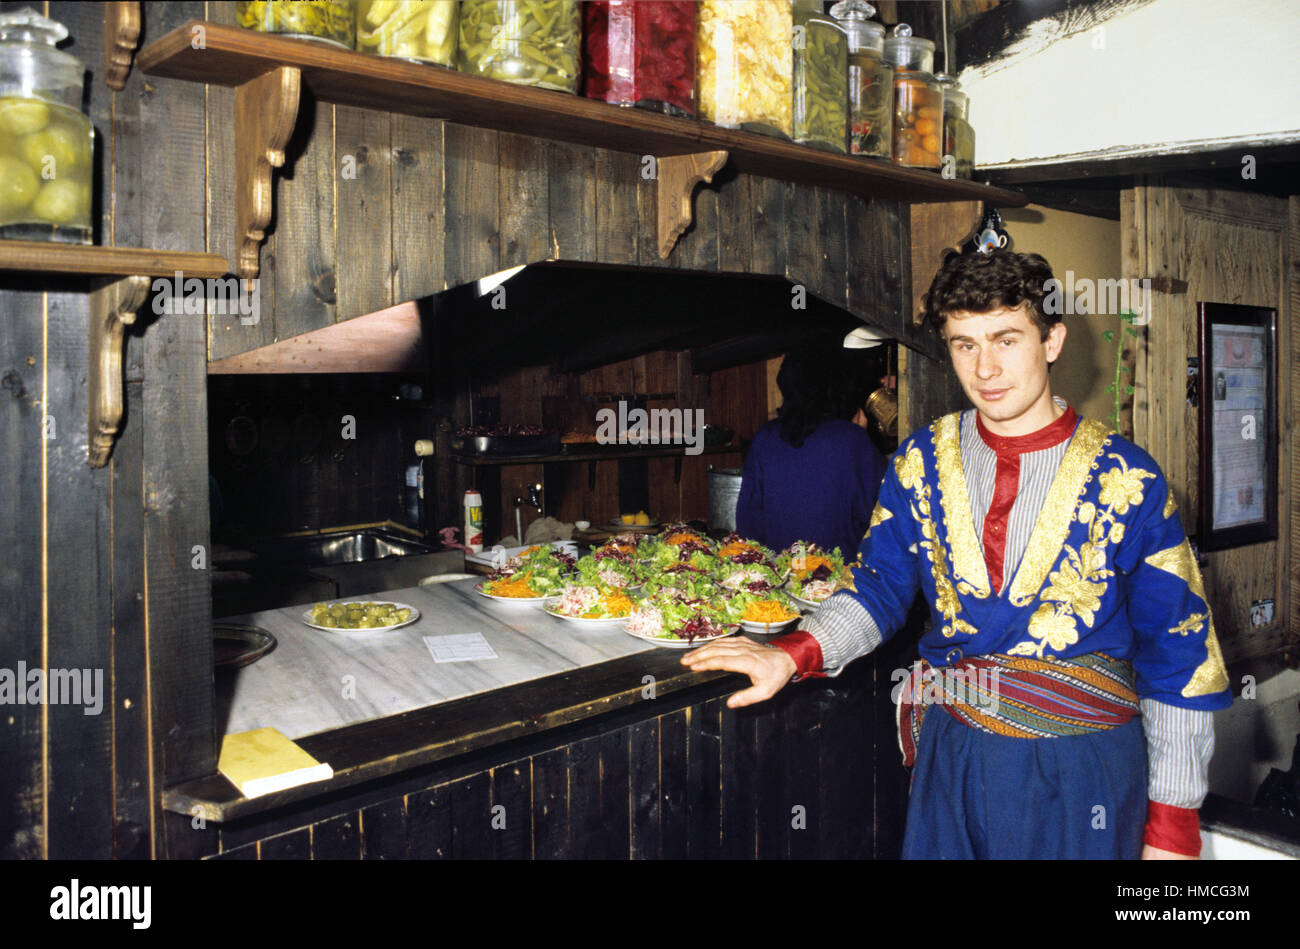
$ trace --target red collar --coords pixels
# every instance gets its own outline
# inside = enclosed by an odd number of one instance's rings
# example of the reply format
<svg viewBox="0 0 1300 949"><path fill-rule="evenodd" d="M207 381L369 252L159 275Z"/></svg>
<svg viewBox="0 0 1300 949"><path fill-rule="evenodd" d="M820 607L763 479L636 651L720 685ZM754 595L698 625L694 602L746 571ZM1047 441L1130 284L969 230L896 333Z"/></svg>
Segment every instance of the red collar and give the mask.
<svg viewBox="0 0 1300 949"><path fill-rule="evenodd" d="M987 429L977 411L976 417L977 429L983 441L999 455L1017 455L1041 450L1055 446L1066 440L1072 435L1078 419L1073 409L1067 406L1063 415L1037 431L1022 436L1000 436Z"/></svg>

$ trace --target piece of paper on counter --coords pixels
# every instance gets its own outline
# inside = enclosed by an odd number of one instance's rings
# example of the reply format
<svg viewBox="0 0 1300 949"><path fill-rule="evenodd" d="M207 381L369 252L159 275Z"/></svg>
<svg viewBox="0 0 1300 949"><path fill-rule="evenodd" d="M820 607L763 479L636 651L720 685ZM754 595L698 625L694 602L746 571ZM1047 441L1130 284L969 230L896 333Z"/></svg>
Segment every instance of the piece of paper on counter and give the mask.
<svg viewBox="0 0 1300 949"><path fill-rule="evenodd" d="M435 661L439 663L469 661L499 658L496 653L481 633L467 633L422 637Z"/></svg>

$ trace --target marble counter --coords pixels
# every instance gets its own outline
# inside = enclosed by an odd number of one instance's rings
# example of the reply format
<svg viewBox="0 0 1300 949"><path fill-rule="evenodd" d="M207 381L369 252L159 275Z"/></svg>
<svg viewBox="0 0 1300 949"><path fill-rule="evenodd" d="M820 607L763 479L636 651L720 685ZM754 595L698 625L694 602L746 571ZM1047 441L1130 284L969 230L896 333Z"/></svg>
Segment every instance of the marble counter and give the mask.
<svg viewBox="0 0 1300 949"><path fill-rule="evenodd" d="M291 739L413 710L639 653L659 650L624 633L619 627L590 628L554 618L537 607L503 606L474 592L475 580L465 580L348 598L396 601L416 606L422 614L416 623L385 633L318 631L300 620L308 604L230 617L223 621L255 625L272 632L278 643L274 651L247 667L218 673L218 730L228 734L272 725ZM422 639L427 636L480 632L498 655L497 659L437 664Z"/></svg>

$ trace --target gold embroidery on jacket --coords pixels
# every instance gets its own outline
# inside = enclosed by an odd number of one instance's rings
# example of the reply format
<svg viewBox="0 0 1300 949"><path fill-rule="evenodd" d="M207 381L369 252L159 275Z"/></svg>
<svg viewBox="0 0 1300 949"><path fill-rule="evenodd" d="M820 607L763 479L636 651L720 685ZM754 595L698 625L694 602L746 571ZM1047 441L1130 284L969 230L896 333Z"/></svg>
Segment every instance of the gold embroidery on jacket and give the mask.
<svg viewBox="0 0 1300 949"><path fill-rule="evenodd" d="M975 534L973 516L961 457L959 436L961 413L953 413L939 419L933 427L936 463L943 517L953 564L953 574L959 592L983 599L990 595L991 585L983 552Z"/></svg>
<svg viewBox="0 0 1300 949"><path fill-rule="evenodd" d="M931 500L932 495L931 486L924 481L924 465L921 450L913 445L903 457L895 459L895 468L903 487L915 496L910 501L911 514L920 526L922 537L920 545L929 561L936 591L935 608L942 619L941 630L943 636L950 637L959 633L974 635L977 631L971 624L959 618L961 607L957 593L947 573L946 559L941 549L932 515Z"/></svg>
<svg viewBox="0 0 1300 949"><path fill-rule="evenodd" d="M1172 490L1168 495L1166 504L1163 513L1164 518L1167 519L1177 510Z"/></svg>
<svg viewBox="0 0 1300 949"><path fill-rule="evenodd" d="M1038 597L1043 601L1031 618L1028 629L1031 639L1020 642L1008 650L1008 654L1044 657L1044 650L1050 648L1059 652L1079 641L1078 620L1091 629L1109 585L1106 579L1115 575L1107 566L1106 547L1123 537L1123 530L1116 531L1118 515L1123 515L1143 500L1143 479L1156 477L1155 473L1138 468L1130 468L1119 454L1110 453L1106 456L1119 464L1103 472L1099 479L1102 487L1098 502L1105 506L1103 511L1091 502L1082 502L1073 516L1088 528L1088 539L1076 549L1066 544L1061 545L1062 559Z"/></svg>
<svg viewBox="0 0 1300 949"><path fill-rule="evenodd" d="M1086 486L1094 460L1112 432L1106 425L1091 419L1083 419L1078 424L1055 477L1009 590L1009 601L1020 608L1032 603L1045 582L1049 571L1060 555L1080 496Z"/></svg>
<svg viewBox="0 0 1300 949"><path fill-rule="evenodd" d="M878 525L889 519L893 516L889 510L883 507L882 503L877 503L874 509L869 524L868 533Z"/></svg>
<svg viewBox="0 0 1300 949"><path fill-rule="evenodd" d="M1188 542L1185 538L1180 545L1162 550L1145 558L1145 563L1172 574L1183 580L1189 587L1190 591L1206 603L1207 611L1204 617L1208 625L1206 640L1207 657L1194 672L1180 693L1185 697L1194 697L1223 691L1229 684L1222 656L1200 573ZM1181 627L1198 614L1194 615L1169 631L1184 633Z"/></svg>

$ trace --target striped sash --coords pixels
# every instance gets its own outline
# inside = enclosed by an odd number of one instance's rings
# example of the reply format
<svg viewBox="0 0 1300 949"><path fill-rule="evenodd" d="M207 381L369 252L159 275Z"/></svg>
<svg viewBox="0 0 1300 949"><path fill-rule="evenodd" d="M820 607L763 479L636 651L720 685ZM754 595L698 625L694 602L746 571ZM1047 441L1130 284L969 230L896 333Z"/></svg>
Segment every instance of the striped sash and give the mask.
<svg viewBox="0 0 1300 949"><path fill-rule="evenodd" d="M966 658L949 667L933 667L924 660L917 662L901 690L897 707L900 746L906 767L913 766L924 717L929 705L940 705L957 720L987 733L1020 738L1064 737L1110 729L1128 723L1139 711L1132 664L1097 652L1067 659L995 655Z"/></svg>

